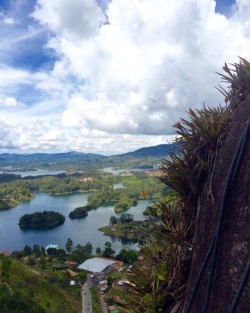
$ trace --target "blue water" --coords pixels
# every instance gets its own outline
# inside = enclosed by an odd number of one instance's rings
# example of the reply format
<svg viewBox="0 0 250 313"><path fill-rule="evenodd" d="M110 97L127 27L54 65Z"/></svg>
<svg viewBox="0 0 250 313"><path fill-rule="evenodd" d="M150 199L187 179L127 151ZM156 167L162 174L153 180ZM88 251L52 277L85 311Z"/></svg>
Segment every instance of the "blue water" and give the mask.
<svg viewBox="0 0 250 313"><path fill-rule="evenodd" d="M151 168L137 168L121 169L116 169L109 167L107 167L100 170L110 173L112 173L114 175L118 175L122 173L126 173L139 172L143 172L149 170L149 171L153 169Z"/></svg>
<svg viewBox="0 0 250 313"><path fill-rule="evenodd" d="M103 236L103 233L97 230L101 226L108 225L111 214L118 217L120 214L115 213L113 206L100 207L95 210L89 211L86 218L70 220L68 215L74 208L87 204L87 199L90 193L80 193L68 195L53 196L47 193L38 193L35 199L22 203L16 207L5 211L0 211L0 251L7 249L11 251L16 250L21 250L27 244L31 246L38 244L45 247L49 244L56 244L61 248L65 248L66 240L70 237L75 245L79 244L84 245L89 241L93 245L94 251L98 247L103 249L106 241L112 242L112 248L117 252L125 246L134 249L138 249L138 244L112 237ZM55 228L47 230L21 230L18 225L19 219L22 215L45 210L51 210L62 213L66 218L65 223ZM139 200L138 205L127 212L134 215L134 220L144 220L143 212L149 203L149 200Z"/></svg>
<svg viewBox="0 0 250 313"><path fill-rule="evenodd" d="M35 171L16 171L6 172L4 173L10 174L21 175L21 177L33 176L46 175L56 175L61 174L66 172L62 170L45 170L39 169ZM3 173L1 170L0 173Z"/></svg>

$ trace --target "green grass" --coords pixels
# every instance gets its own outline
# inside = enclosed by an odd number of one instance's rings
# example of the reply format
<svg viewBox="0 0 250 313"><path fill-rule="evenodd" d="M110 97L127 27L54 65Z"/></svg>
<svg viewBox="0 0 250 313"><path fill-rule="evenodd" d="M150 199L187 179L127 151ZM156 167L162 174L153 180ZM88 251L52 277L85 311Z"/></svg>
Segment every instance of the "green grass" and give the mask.
<svg viewBox="0 0 250 313"><path fill-rule="evenodd" d="M0 295L0 301L1 313L16 313L14 312L23 313L29 312L44 313L59 313L63 312L72 313L76 313L81 312L81 301L77 296L77 290L68 290L55 283L48 282L47 278L43 277L43 273L40 275L33 273L27 266L16 260L12 259L9 269L4 271L4 267L3 265L7 257L0 257L0 272L1 282L0 286L1 290Z"/></svg>
<svg viewBox="0 0 250 313"><path fill-rule="evenodd" d="M95 313L102 313L102 310L100 302L98 293L97 292L94 288L90 288L91 297L92 301L92 312Z"/></svg>

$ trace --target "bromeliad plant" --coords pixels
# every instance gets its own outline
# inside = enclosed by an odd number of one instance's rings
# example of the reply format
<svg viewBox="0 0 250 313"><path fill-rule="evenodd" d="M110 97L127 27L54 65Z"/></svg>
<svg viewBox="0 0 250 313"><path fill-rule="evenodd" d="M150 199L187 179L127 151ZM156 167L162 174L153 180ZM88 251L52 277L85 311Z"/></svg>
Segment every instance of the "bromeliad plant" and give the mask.
<svg viewBox="0 0 250 313"><path fill-rule="evenodd" d="M172 153L168 159L164 160L161 167L162 171L161 179L170 189L168 193L166 201L158 201L157 204L150 208L152 215L159 215L160 210L161 223L154 225L154 229L152 233L151 240L142 248L142 252L148 264L145 269L135 267L134 272L134 281L137 289L133 296L136 303L135 308L133 312L146 312L150 306L151 312L160 312L164 301L164 310L169 311L171 307L181 305L185 282L185 278L189 268L189 263L191 255L191 241L193 236L194 222L198 200L208 176L212 170L217 151L223 140L227 129L228 108L219 107L213 109L204 107L196 112L189 110L189 120L183 119L175 125L178 137L178 153ZM161 271L164 265L165 271ZM135 296L140 294L140 298Z"/></svg>
<svg viewBox="0 0 250 313"><path fill-rule="evenodd" d="M222 144L233 119L235 112L250 95L250 63L241 58L239 64L235 64L231 70L225 64L224 69L227 75L221 75L224 81L231 84L229 92L220 87L219 89L225 97L226 107L204 108L195 111L189 110L189 119L183 119L173 126L177 129L178 153L172 153L168 159L163 160L161 168L162 172L161 181L169 187L168 201L159 201L149 209L152 216L161 216L161 223L155 225L149 242L142 248L141 252L145 258L145 268L139 265L134 267L134 274L131 278L135 284L134 288L128 288L132 291L131 312L163 312L181 312L183 293L189 270L195 219L199 198L206 184L213 200L212 193L208 179L212 175L216 160L216 155Z"/></svg>
<svg viewBox="0 0 250 313"><path fill-rule="evenodd" d="M238 105L245 101L249 97L250 91L250 63L246 59L240 58L240 62L232 65L233 67L231 70L225 62L223 69L227 75L217 73L222 77L222 81L231 85L228 91L221 87L217 88L225 97L225 102L228 103L229 101L231 110L237 109Z"/></svg>
<svg viewBox="0 0 250 313"><path fill-rule="evenodd" d="M162 181L176 191L179 199L179 205L184 206L191 213L190 218L193 218L195 213L195 209L197 205L198 198L203 188L205 182L212 169L217 151L223 140L227 127L228 107L223 107L219 106L216 108L208 108L204 107L200 110L189 110L189 120L181 119L181 122L175 124L174 126L177 130L176 132L178 136L177 140L179 144L179 154L170 154L170 158L163 161L162 166L162 170L163 174L161 178Z"/></svg>

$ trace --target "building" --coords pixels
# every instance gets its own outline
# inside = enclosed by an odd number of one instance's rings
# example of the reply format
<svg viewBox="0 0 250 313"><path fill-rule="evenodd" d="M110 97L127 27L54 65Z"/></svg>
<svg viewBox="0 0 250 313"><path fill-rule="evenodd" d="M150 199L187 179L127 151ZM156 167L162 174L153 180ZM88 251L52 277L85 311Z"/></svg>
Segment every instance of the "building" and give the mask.
<svg viewBox="0 0 250 313"><path fill-rule="evenodd" d="M89 259L84 262L80 265L79 265L77 269L80 270L85 270L94 273L99 272L97 273L104 272L105 272L108 266L114 264L116 260L110 260L102 258L94 257L96 258Z"/></svg>
<svg viewBox="0 0 250 313"><path fill-rule="evenodd" d="M0 254L4 255L5 256L10 256L11 254L9 250L2 250Z"/></svg>
<svg viewBox="0 0 250 313"><path fill-rule="evenodd" d="M102 291L106 290L108 287L108 283L106 279L101 281L98 283L98 288Z"/></svg>
<svg viewBox="0 0 250 313"><path fill-rule="evenodd" d="M58 245L54 244L50 244L46 246L45 250L47 250L51 248L54 249L58 249L59 248Z"/></svg>
<svg viewBox="0 0 250 313"><path fill-rule="evenodd" d="M116 309L117 308L113 306L109 306L108 309L109 312L112 313L118 313L120 312Z"/></svg>
<svg viewBox="0 0 250 313"><path fill-rule="evenodd" d="M80 270L85 270L94 273L110 272L115 270L119 267L123 265L123 263L124 262L113 259L103 258L94 257L96 258L89 259L84 262L80 265L79 265L77 269ZM112 267L115 266L115 268Z"/></svg>
<svg viewBox="0 0 250 313"><path fill-rule="evenodd" d="M69 261L65 261L64 264L65 266L75 268L79 265L78 264L77 262Z"/></svg>

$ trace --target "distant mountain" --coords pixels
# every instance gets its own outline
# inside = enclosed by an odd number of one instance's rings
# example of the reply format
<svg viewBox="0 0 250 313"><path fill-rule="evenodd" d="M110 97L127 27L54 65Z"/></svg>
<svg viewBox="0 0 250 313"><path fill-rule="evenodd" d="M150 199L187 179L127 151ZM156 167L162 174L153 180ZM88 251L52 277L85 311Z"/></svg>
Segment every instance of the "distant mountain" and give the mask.
<svg viewBox="0 0 250 313"><path fill-rule="evenodd" d="M62 169L79 170L94 169L106 167L117 167L152 166L162 159L167 157L170 151L174 151L176 147L176 144L163 144L155 146L141 148L133 152L130 152L118 155L108 156L90 153L82 153L73 151L65 153L60 153L48 154L44 153L24 154L14 154L6 153L0 154L0 168L5 168L4 171L10 171L11 168L6 170L6 167L18 168L21 170L31 170L39 168L42 169Z"/></svg>
<svg viewBox="0 0 250 313"><path fill-rule="evenodd" d="M11 166L16 168L20 167L23 168L23 167L31 169L36 168L58 168L76 164L83 161L90 162L99 162L103 159L107 158L106 156L98 155L99 154L72 152L65 153L61 153L49 154L44 153L24 154L10 154L8 153L0 154L0 167L4 167Z"/></svg>
<svg viewBox="0 0 250 313"><path fill-rule="evenodd" d="M138 156L142 155L154 157L164 158L165 157L172 151L172 152L176 150L176 145L175 143L173 144L163 144L155 146L148 147L144 147L137 150L133 152L128 153L131 154L135 156Z"/></svg>

